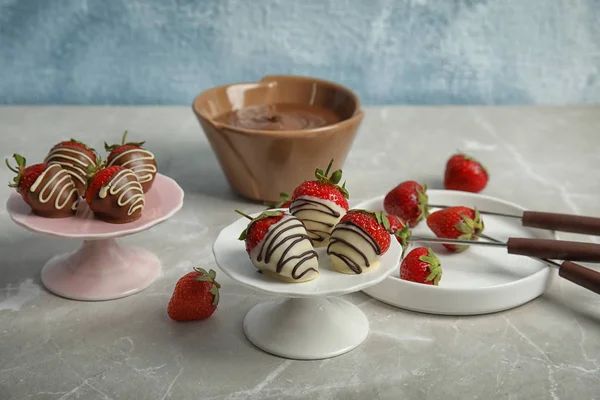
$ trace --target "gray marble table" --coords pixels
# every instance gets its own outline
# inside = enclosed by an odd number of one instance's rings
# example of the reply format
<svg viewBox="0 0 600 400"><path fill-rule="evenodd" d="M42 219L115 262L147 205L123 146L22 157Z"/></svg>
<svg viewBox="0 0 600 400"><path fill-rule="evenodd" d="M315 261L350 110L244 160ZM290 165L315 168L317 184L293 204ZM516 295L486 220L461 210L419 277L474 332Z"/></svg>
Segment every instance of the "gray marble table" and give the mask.
<svg viewBox="0 0 600 400"><path fill-rule="evenodd" d="M216 313L207 321L183 324L170 322L165 309L177 279L196 265L215 268L211 246L220 229L234 220L233 208L254 212L262 208L232 193L189 107L0 107L0 155L4 158L17 151L33 162L41 160L51 143L73 136L100 148L103 140L117 140L126 128L132 139L145 139L160 161L161 171L177 180L187 193L184 208L170 221L122 241L152 248L165 264L162 277L144 292L120 300L91 303L66 300L48 293L40 283L40 268L52 255L77 248L78 242L38 236L12 224L3 207L0 211L0 399L157 399L447 399L600 399L600 297L560 279L541 297L514 310L490 315L456 318L420 314L389 307L361 293L345 296L368 314L372 332L361 347L340 357L316 362L298 362L278 358L259 351L246 340L240 327L247 311L267 296L239 286L220 274L222 300ZM600 107L586 106L562 108L370 107L345 168L354 202L381 194L400 181L413 178L440 189L445 160L457 147L483 160L492 174L486 192L538 210L600 215L600 173ZM0 167L0 182L8 182L12 174ZM0 188L0 203L4 204L11 190Z"/></svg>

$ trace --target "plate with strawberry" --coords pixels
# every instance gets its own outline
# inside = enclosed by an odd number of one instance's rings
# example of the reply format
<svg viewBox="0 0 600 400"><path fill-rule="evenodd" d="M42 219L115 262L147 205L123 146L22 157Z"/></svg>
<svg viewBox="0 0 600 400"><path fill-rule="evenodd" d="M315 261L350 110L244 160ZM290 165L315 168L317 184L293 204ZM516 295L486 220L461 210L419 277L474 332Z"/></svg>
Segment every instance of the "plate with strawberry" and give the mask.
<svg viewBox="0 0 600 400"><path fill-rule="evenodd" d="M333 357L347 352L359 346L369 334L369 323L367 317L359 307L337 296L358 291L382 281L398 267L403 249L390 232L390 225L384 214L365 210L349 210L333 230L329 247L317 246L311 239L303 222L283 207L249 215L237 210L243 217L223 229L212 246L215 259L222 272L238 283L264 293L276 295L275 299L255 305L245 316L243 327L246 337L257 347L268 353L291 359L312 360Z"/></svg>
<svg viewBox="0 0 600 400"><path fill-rule="evenodd" d="M540 262L527 257L508 254L505 249L482 246L463 246L410 242L405 251L404 258L391 275L381 282L362 290L367 294L383 302L405 309L427 313L449 315L474 315L501 311L522 305L543 294L556 273ZM400 236L431 237L471 240L487 240L478 236L484 234L499 240L505 240L509 237L556 239L554 232L525 228L516 220L490 215L481 215L478 210L482 210L520 215L525 209L516 204L489 196L466 191L444 190L432 190L411 180L390 190L387 194L355 205L356 208L383 209L391 216ZM432 208L427 204L443 204L450 207L443 209Z"/></svg>
<svg viewBox="0 0 600 400"><path fill-rule="evenodd" d="M289 232L295 232L287 229L294 226L285 223L294 224L294 217L286 213L288 209L273 209L266 212L253 214L239 219L222 230L213 246L213 252L217 263L228 276L244 285L266 293L294 297L337 296L358 291L381 281L394 270L399 263L402 249L398 241L388 239L383 245L386 250L378 260L378 266L371 271L357 274L341 273L335 270L331 255L325 247L314 247L315 257L309 254L299 253L307 249L301 248L297 257L305 257L303 268L317 260L316 274L305 268L305 274L312 274L310 280L303 278L308 275L301 275L302 268L297 271L299 279L297 283L290 283L293 272L278 279L273 277L275 269L274 263L256 262L260 255L259 250L272 225L277 230L281 225L281 234L275 231L274 237L279 240ZM287 255L292 254L295 248L286 249L286 241L276 242L272 247L287 251ZM290 242L298 244L292 234ZM285 273L286 268L282 268L280 273ZM372 240L381 241L378 236Z"/></svg>

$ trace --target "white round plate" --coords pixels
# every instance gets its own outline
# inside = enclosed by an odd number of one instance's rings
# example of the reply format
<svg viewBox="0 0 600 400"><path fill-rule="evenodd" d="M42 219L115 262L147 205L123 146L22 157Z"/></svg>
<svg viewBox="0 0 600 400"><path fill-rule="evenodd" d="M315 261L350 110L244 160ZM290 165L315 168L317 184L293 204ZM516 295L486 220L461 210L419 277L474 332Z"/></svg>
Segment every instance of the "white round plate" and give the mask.
<svg viewBox="0 0 600 400"><path fill-rule="evenodd" d="M184 193L180 186L172 179L161 174L157 174L152 187L145 195L145 205L142 216L134 222L122 224L115 224L104 222L94 218L93 214L86 203L82 201L83 208L75 216L64 218L46 218L38 216L32 213L30 206L26 204L19 194L13 193L9 198L6 206L12 220L18 225L31 231L49 236L87 240L115 238L129 235L146 230L170 218L182 208L183 204Z"/></svg>
<svg viewBox="0 0 600 400"><path fill-rule="evenodd" d="M455 254L448 251L440 244L412 243L407 253L413 248L422 246L432 248L440 260L443 273L439 286L426 285L400 280L398 268L387 279L362 291L383 302L405 309L426 313L450 315L475 315L502 311L522 305L541 295L546 289L556 274L553 270L540 262L527 257L508 254L506 249L478 246L472 246L464 252ZM488 196L465 192L440 190L428 190L429 203L439 205L476 207L481 210L521 215L525 209L515 204ZM496 239L506 240L510 237L534 237L548 239L556 239L554 232L524 228L519 219L482 215L485 225L484 233ZM354 208L369 209L375 211L383 210L384 195L358 204ZM435 237L423 220L413 231L413 235Z"/></svg>
<svg viewBox="0 0 600 400"><path fill-rule="evenodd" d="M337 296L358 291L382 281L399 266L402 249L397 240L392 240L389 250L380 258L380 265L374 270L358 275L344 274L334 271L325 248L316 248L319 258L319 276L311 281L299 283L288 283L279 281L261 274L253 265L245 249L244 241L238 240L239 235L247 226L248 222L247 218L241 218L222 230L213 246L213 251L217 264L226 275L244 285L262 292L290 297Z"/></svg>

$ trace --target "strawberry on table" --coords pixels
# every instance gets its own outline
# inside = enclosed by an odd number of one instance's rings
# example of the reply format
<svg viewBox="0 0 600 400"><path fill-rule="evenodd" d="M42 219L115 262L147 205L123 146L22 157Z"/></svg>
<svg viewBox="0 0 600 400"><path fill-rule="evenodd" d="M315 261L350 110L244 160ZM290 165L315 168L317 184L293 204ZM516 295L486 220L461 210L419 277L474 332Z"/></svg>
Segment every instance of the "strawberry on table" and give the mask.
<svg viewBox="0 0 600 400"><path fill-rule="evenodd" d="M177 321L184 321L201 320L209 318L215 311L219 302L219 290L221 286L216 280L216 272L213 270L207 271L201 268L194 268L194 271L188 273L178 280L171 298L168 305L168 314L171 319Z"/></svg>
<svg viewBox="0 0 600 400"><path fill-rule="evenodd" d="M136 175L130 170L117 165L103 168L100 159L99 161L98 169L90 173L89 181L85 199L96 218L106 222L119 224L132 222L140 218L145 204L145 198L142 187L138 180Z"/></svg>
<svg viewBox="0 0 600 400"><path fill-rule="evenodd" d="M83 143L74 139L60 142L53 146L47 155L44 161L49 164L58 164L70 174L80 196L84 196L87 183L87 175L90 168L96 165L97 161L97 156L96 151Z"/></svg>
<svg viewBox="0 0 600 400"><path fill-rule="evenodd" d="M486 187L489 177L487 169L479 162L470 156L463 154L455 154L447 161L444 180L444 185L445 189L471 192L478 193Z"/></svg>
<svg viewBox="0 0 600 400"><path fill-rule="evenodd" d="M428 201L428 197L426 193L427 189L427 185L421 185L415 181L406 181L401 183L387 193L384 199L384 208L387 213L393 215L398 216L407 221L410 227L416 226L423 218L427 217L429 211L427 205Z"/></svg>
<svg viewBox="0 0 600 400"><path fill-rule="evenodd" d="M302 222L288 213L281 211L265 211L255 218L249 216L240 211L235 211L249 219L249 223L238 239L245 241L246 250L254 266L265 275L284 282L293 283L305 282L314 279L319 275L318 268L318 256L314 250L310 239Z"/></svg>
<svg viewBox="0 0 600 400"><path fill-rule="evenodd" d="M346 213L349 207L348 202L349 194L345 187L345 183L341 186L338 185L342 178L342 170L337 170L329 175L334 160L331 160L325 172L321 169L316 169L315 174L316 180L305 181L298 186L294 191L289 209L292 214L303 222L310 237L316 247L322 247L327 245L332 230L338 222Z"/></svg>
<svg viewBox="0 0 600 400"><path fill-rule="evenodd" d="M484 229L484 223L481 218L478 210L460 206L443 209L435 212L429 215L427 219L427 224L437 237L444 238L470 240L477 240L479 235ZM449 250L455 252L461 252L467 249L469 245L464 245L442 244Z"/></svg>
<svg viewBox="0 0 600 400"><path fill-rule="evenodd" d="M7 167L16 174L9 186L15 188L24 200L31 208L34 214L44 217L51 218L60 218L72 216L76 211L78 203L77 189L69 173L58 164L50 165L46 163L39 163L27 167L25 158L18 154L14 154L13 157L16 162L16 169L10 166L8 159L5 160Z"/></svg>
<svg viewBox="0 0 600 400"><path fill-rule="evenodd" d="M110 167L116 165L132 170L136 175L143 188L144 193L148 192L151 188L157 172L157 164L153 153L143 148L144 142L126 142L127 132L126 130L123 135L121 144L108 145L105 141L105 150L110 152L107 161L107 166Z"/></svg>
<svg viewBox="0 0 600 400"><path fill-rule="evenodd" d="M376 213L371 211L357 209L348 211L333 230L327 250L329 256L336 271L348 274L359 274L373 270L379 265L379 259L389 248L391 242L389 221L383 212Z"/></svg>
<svg viewBox="0 0 600 400"><path fill-rule="evenodd" d="M418 283L432 285L438 285L442 277L442 268L439 260L430 248L420 247L412 250L402 261L400 267L400 277L401 279Z"/></svg>

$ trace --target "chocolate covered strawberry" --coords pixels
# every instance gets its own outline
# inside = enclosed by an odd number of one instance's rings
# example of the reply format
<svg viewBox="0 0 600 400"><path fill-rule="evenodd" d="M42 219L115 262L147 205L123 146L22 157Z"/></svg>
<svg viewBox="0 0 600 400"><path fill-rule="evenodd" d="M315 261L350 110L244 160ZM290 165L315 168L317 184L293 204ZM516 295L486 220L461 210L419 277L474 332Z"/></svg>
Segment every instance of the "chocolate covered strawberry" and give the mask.
<svg viewBox="0 0 600 400"><path fill-rule="evenodd" d="M74 139L60 142L53 146L45 158L44 162L50 164L58 164L70 174L80 196L84 196L87 185L87 176L91 167L95 166L97 162L97 155L94 149L89 147L83 143Z"/></svg>
<svg viewBox="0 0 600 400"><path fill-rule="evenodd" d="M171 298L168 304L168 314L171 319L177 321L186 321L201 320L209 318L216 311L219 301L219 290L221 286L216 280L216 272L213 270L207 271L201 268L194 268L194 271L188 273L178 280Z"/></svg>
<svg viewBox="0 0 600 400"><path fill-rule="evenodd" d="M383 212L377 213L365 210L349 210L341 219L332 232L327 252L336 271L348 274L358 274L374 270L379 264L379 259L389 248L391 242L389 221Z"/></svg>
<svg viewBox="0 0 600 400"><path fill-rule="evenodd" d="M246 250L254 266L264 274L282 281L295 283L304 282L314 279L319 275L318 268L318 258L303 223L293 216L282 211L265 211L254 219L240 211L235 211L251 220L238 239L245 241Z"/></svg>
<svg viewBox="0 0 600 400"><path fill-rule="evenodd" d="M85 198L90 208L94 213L95 217L103 221L118 224L132 222L140 218L145 204L145 198L142 186L138 180L136 175L131 170L118 166L113 166L104 168L100 165L96 171L92 171Z"/></svg>
<svg viewBox="0 0 600 400"><path fill-rule="evenodd" d="M455 154L447 162L445 171L444 184L445 189L472 192L478 193L485 188L489 179L489 175L487 170L480 162L469 156L464 154Z"/></svg>
<svg viewBox="0 0 600 400"><path fill-rule="evenodd" d="M466 207L458 206L444 209L435 212L429 215L427 219L427 224L437 237L444 238L470 240L477 240L479 235L484 229L484 223L477 209L473 209ZM469 245L464 245L442 244L449 250L455 252L461 252L467 249Z"/></svg>
<svg viewBox="0 0 600 400"><path fill-rule="evenodd" d="M127 132L126 130L123 135L121 144L108 145L105 141L105 150L110 152L107 161L107 167L115 166L117 165L132 170L136 175L143 188L144 193L148 192L151 188L157 172L157 164L153 153L143 148L144 142L126 142Z"/></svg>
<svg viewBox="0 0 600 400"><path fill-rule="evenodd" d="M44 163L35 164L28 167L26 165L26 159L20 155L14 154L13 156L16 162L16 168L11 167L7 158L6 164L11 171L17 174L9 186L15 188L24 200L31 208L34 214L44 217L51 218L60 218L72 216L76 211L78 203L78 199L77 190L70 174L59 165L55 164L51 165Z"/></svg>
<svg viewBox="0 0 600 400"><path fill-rule="evenodd" d="M328 242L333 228L346 213L349 207L348 202L349 194L345 187L345 183L341 186L338 185L342 178L342 170L337 170L329 175L333 161L332 159L324 173L322 169L316 169L315 174L316 180L305 181L298 186L294 191L289 209L292 214L303 222L310 237L316 247L326 246Z"/></svg>
<svg viewBox="0 0 600 400"><path fill-rule="evenodd" d="M430 248L419 247L412 250L402 261L400 267L400 277L401 279L418 283L432 285L438 285L442 277L442 268L439 260Z"/></svg>
<svg viewBox="0 0 600 400"><path fill-rule="evenodd" d="M426 193L427 189L427 185L421 185L415 181L406 181L401 183L387 193L384 199L384 208L387 213L393 215L398 216L405 220L412 227L416 226L423 218L427 217L429 211L427 205L428 201L428 197Z"/></svg>

